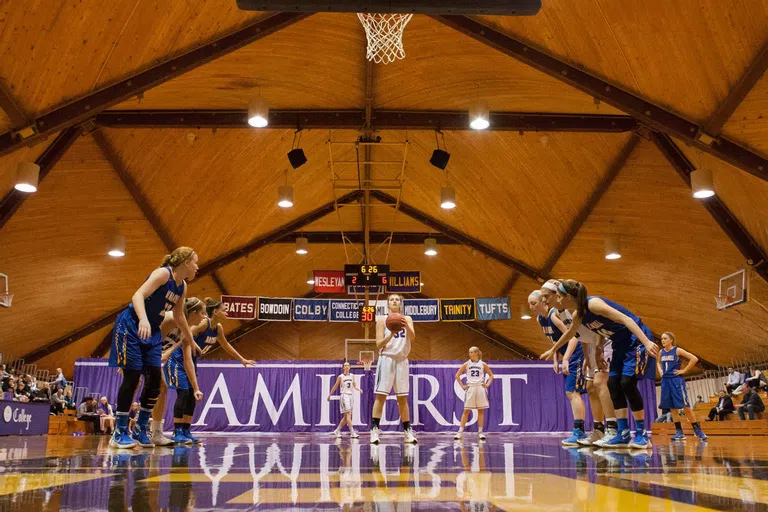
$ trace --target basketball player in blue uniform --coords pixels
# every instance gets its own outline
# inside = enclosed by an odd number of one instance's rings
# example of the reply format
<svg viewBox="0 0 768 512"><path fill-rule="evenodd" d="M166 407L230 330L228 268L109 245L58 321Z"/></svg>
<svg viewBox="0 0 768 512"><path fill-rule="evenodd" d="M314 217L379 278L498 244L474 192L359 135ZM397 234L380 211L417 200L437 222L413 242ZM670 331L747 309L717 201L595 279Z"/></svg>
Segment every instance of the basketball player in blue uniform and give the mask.
<svg viewBox="0 0 768 512"><path fill-rule="evenodd" d="M586 412L582 396L586 391L586 381L582 370L583 366L583 351L576 337L572 337L568 345L572 350L573 355L567 359L563 359L563 366L562 371L564 375L565 392L570 403L574 420L573 435L561 441L564 446L579 446L578 440L586 438L584 426ZM535 289L528 297L529 306L532 312L537 315L537 320L548 340L552 343L561 338L566 326L562 320L558 317L556 308L549 308L540 291ZM559 351L554 357L554 369L556 373L560 373L557 354L566 355L566 346L562 346Z"/></svg>
<svg viewBox="0 0 768 512"><path fill-rule="evenodd" d="M174 311L174 318L182 334L185 346L192 343L192 335L184 313L184 305L186 293L186 280L194 278L198 268L198 256L190 247L180 247L165 257L160 268L154 270L132 297L132 302L118 317L114 326L109 365L123 369L123 379L118 394L115 432L110 441L110 446L117 448L134 448L137 443L145 448L154 446L147 433L147 425L160 391L162 377L161 370L162 335L160 328L166 311ZM143 373L144 385L140 400L141 407L136 422L138 430L133 439L128 431L129 413L134 393Z"/></svg>
<svg viewBox="0 0 768 512"><path fill-rule="evenodd" d="M648 356L654 357L658 356L658 347L651 340L653 336L649 328L643 324L642 320L624 307L605 298L594 296L588 296L586 286L579 282L571 280L562 280L558 286L558 298L562 306L576 311L573 323L556 344L541 356L542 359L551 358L556 350L571 340L581 324L598 334L612 340L613 356L610 364L608 385L617 418L618 432L615 438L602 444L603 448L614 448L625 447L644 449L650 448L651 444L645 430L644 406L642 397L637 387L638 376L644 376ZM631 440L628 421L627 402L632 412L636 425L635 438Z"/></svg>
<svg viewBox="0 0 768 512"><path fill-rule="evenodd" d="M191 434L191 425L199 391L196 374L197 370L197 356L192 346L183 344L172 352L164 368L165 377L169 388L176 390L177 396L174 408L174 435L172 439L176 444L197 444L201 441ZM226 338L223 327L220 322L227 319L227 314L221 301L210 298L204 298L207 318L192 328L194 343L200 350L201 357L207 354L218 342L224 350L243 364L244 367L255 366L255 362L244 358L231 345Z"/></svg>
<svg viewBox="0 0 768 512"><path fill-rule="evenodd" d="M680 411L684 409L685 415L693 428L695 435L704 441L708 438L702 431L700 425L690 404L685 381L682 376L692 369L699 360L696 356L676 346L674 334L670 332L666 332L661 335L662 349L657 364L657 370L661 377L661 393L660 408L670 410L676 429L676 433L671 440L685 440L680 420ZM681 369L681 357L688 360L687 366Z"/></svg>

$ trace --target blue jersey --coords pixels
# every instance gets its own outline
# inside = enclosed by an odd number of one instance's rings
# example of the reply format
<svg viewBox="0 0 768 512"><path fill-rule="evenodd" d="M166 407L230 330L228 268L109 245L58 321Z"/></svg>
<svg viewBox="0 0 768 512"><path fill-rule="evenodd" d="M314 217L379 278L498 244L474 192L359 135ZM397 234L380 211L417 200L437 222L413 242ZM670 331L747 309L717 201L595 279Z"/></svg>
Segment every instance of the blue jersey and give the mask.
<svg viewBox="0 0 768 512"><path fill-rule="evenodd" d="M552 307L545 318L538 314L537 319L544 332L546 337L551 341L553 345L557 343L563 334L553 322L552 320L552 316L557 314L557 310ZM577 358L581 358L583 351L580 343L579 343L573 353L573 357ZM567 343L558 349L558 352L561 356L564 355L567 349ZM567 325L573 321L571 320L567 319L562 321Z"/></svg>
<svg viewBox="0 0 768 512"><path fill-rule="evenodd" d="M582 320L582 324L592 331L606 338L610 338L614 344L629 340L632 334L626 326L609 318L593 313L587 308L585 316ZM601 299L608 305L629 317L639 326L642 327L642 320L627 309L616 303L603 297L591 296L587 298L587 303L593 299Z"/></svg>
<svg viewBox="0 0 768 512"><path fill-rule="evenodd" d="M660 352L660 360L663 372L662 376L663 378L678 377L673 371L681 369L681 360L677 353L678 346L673 346L669 351L662 349Z"/></svg>
<svg viewBox="0 0 768 512"><path fill-rule="evenodd" d="M207 320L207 328L199 333L194 337L194 341L201 350L204 356L216 343L218 339L218 326L213 328L212 328L210 320ZM183 346L179 346L174 350L169 358L173 360L176 364L183 366ZM193 349L193 361L197 360L198 356Z"/></svg>
<svg viewBox="0 0 768 512"><path fill-rule="evenodd" d="M185 281L178 285L175 281L170 267L163 267L168 271L169 275L167 282L159 287L149 296L144 300L144 304L146 315L151 327L152 334L156 334L160 330L160 326L164 318L164 312L172 310L184 293L185 285ZM133 318L138 322L138 317L135 311L133 304L131 303L128 308Z"/></svg>

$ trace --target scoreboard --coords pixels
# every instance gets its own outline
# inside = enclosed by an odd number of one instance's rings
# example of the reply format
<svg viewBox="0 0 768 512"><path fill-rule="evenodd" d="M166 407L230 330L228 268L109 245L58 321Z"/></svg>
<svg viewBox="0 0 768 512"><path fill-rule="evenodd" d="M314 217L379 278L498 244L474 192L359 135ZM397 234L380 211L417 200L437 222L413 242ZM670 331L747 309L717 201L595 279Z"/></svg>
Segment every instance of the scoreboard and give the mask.
<svg viewBox="0 0 768 512"><path fill-rule="evenodd" d="M390 269L389 265L364 264L358 265L351 265L347 264L344 268L344 282L345 286L386 286L388 283L388 274Z"/></svg>

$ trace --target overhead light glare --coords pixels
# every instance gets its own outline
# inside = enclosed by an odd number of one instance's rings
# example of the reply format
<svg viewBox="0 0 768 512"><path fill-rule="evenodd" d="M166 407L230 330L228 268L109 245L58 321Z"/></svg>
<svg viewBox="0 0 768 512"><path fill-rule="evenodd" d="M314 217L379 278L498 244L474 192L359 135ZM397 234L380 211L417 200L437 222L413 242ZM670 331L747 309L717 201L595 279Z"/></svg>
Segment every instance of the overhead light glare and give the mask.
<svg viewBox="0 0 768 512"><path fill-rule="evenodd" d="M40 166L35 163L29 162L20 162L17 164L16 175L16 181L14 187L18 191L26 193L33 193L37 191L40 170Z"/></svg>

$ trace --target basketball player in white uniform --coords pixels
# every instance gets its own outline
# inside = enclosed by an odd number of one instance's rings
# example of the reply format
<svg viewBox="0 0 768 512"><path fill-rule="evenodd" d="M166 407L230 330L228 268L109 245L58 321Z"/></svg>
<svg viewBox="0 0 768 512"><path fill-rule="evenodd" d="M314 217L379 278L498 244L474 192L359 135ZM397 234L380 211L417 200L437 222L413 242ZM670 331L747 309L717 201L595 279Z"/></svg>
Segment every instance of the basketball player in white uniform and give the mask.
<svg viewBox="0 0 768 512"><path fill-rule="evenodd" d="M464 407L459 430L454 438L458 440L462 437L466 423L472 410L478 410L478 440L485 440L487 436L483 433L484 419L484 410L489 407L487 389L493 379L493 374L487 364L481 360L482 354L479 348L474 346L469 349L469 360L462 365L454 378L465 391ZM461 375L466 375L466 385L461 382ZM489 378L485 379L486 373Z"/></svg>
<svg viewBox="0 0 768 512"><path fill-rule="evenodd" d="M375 384L375 400L372 413L371 443L378 444L380 431L379 424L383 411L386 399L393 387L397 398L399 412L404 430L404 439L406 443L417 443L410 424L410 413L408 404L409 384L409 368L408 357L415 334L412 317L408 316L403 316L402 328L394 333L386 327L386 318L378 318L376 322L376 341L379 357L377 364ZM402 313L402 297L397 294L390 294L387 301L389 313Z"/></svg>
<svg viewBox="0 0 768 512"><path fill-rule="evenodd" d="M337 438L341 438L341 429L345 423L347 424L352 438L360 437L354 429L352 417L353 409L353 391L362 392L358 386L354 376L350 372L351 366L349 362L343 363L343 373L337 377L337 380L326 399L330 401L331 396L339 386L340 388L340 410L342 418L337 428L333 433Z"/></svg>

